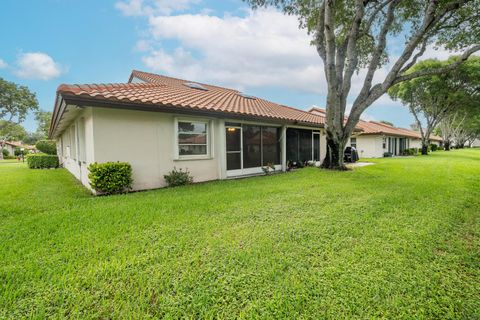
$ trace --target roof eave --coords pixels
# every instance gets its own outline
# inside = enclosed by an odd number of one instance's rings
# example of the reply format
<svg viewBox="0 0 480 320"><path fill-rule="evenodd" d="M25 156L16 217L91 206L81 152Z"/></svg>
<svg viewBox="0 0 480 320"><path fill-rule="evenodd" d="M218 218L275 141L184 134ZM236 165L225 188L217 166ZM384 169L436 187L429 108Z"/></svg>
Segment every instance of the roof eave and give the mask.
<svg viewBox="0 0 480 320"><path fill-rule="evenodd" d="M205 110L188 107L181 107L169 104L139 103L130 101L112 100L101 99L64 93L57 93L56 104L52 118L52 122L49 135L51 137L61 118L65 109L66 105L75 105L81 107L92 106L90 107L116 108L145 111L171 113L188 114L194 114L235 119L254 120L261 120L266 122L275 123L301 125L320 128L324 128L324 124L314 123L306 121L293 120L271 117L252 115L214 110ZM53 122L55 118L55 123Z"/></svg>

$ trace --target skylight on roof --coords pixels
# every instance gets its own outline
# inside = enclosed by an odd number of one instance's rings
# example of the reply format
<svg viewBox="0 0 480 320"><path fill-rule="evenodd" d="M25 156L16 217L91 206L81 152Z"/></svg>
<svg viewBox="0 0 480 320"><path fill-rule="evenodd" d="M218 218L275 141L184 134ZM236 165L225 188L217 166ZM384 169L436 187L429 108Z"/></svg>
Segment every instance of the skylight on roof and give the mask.
<svg viewBox="0 0 480 320"><path fill-rule="evenodd" d="M209 90L200 84L191 82L186 82L188 83L184 83L184 85L189 87L191 88L207 91Z"/></svg>
<svg viewBox="0 0 480 320"><path fill-rule="evenodd" d="M239 95L245 98L254 100L257 98L255 97L254 96L243 93L239 93Z"/></svg>

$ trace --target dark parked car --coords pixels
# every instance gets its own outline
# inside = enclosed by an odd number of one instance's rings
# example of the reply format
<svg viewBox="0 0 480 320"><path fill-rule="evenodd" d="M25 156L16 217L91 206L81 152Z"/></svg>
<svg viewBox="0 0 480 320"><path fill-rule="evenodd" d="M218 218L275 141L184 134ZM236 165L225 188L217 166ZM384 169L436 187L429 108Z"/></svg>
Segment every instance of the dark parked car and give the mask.
<svg viewBox="0 0 480 320"><path fill-rule="evenodd" d="M358 153L355 147L353 147L347 146L344 153L344 161L346 162L353 163L359 160Z"/></svg>

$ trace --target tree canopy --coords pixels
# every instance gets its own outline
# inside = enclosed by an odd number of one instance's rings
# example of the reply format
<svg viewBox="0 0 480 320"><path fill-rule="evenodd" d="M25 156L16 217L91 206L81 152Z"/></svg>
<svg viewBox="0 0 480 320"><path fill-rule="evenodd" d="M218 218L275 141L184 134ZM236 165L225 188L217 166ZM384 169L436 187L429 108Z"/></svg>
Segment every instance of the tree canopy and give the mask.
<svg viewBox="0 0 480 320"><path fill-rule="evenodd" d="M6 123L19 123L23 122L30 111L34 111L38 109L38 102L34 93L31 92L27 87L18 85L0 78L0 120L6 120Z"/></svg>
<svg viewBox="0 0 480 320"><path fill-rule="evenodd" d="M389 93L393 99L397 99L408 106L415 119L422 136L422 142L425 154L430 135L439 124L443 123L443 135L448 148L450 136L457 132L452 126L462 127L468 115L477 111L480 104L480 57L472 56L463 64L456 69L440 74L435 74L421 77L402 82L390 88ZM431 70L451 64L458 57L453 57L445 61L427 60L418 63L408 70L406 74Z"/></svg>
<svg viewBox="0 0 480 320"><path fill-rule="evenodd" d="M323 62L327 86L326 117L327 155L322 164L325 168L343 168L343 151L346 143L364 111L395 84L422 76L440 74L454 69L467 60L469 56L480 49L480 0L315 0L245 0L254 8L273 6L288 14L297 16L301 27L306 29L312 37L312 42ZM448 65L406 73L419 59L430 45L464 52ZM352 76L363 67L365 74L361 88L354 96L348 120L344 122L347 103L352 87ZM374 77L378 69L388 63L389 67L385 75L378 79ZM397 52L393 55L388 49L388 42L394 43Z"/></svg>
<svg viewBox="0 0 480 320"><path fill-rule="evenodd" d="M41 139L46 139L48 138L49 130L52 114L52 112L44 111L40 110L35 113L35 118L37 122L38 127L37 128L37 134L43 138Z"/></svg>

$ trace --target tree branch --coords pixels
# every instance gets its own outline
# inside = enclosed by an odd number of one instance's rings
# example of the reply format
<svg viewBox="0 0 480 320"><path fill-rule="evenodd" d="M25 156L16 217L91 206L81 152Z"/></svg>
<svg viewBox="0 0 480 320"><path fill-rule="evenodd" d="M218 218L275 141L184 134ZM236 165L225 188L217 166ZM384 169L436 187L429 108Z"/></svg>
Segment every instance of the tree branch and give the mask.
<svg viewBox="0 0 480 320"><path fill-rule="evenodd" d="M464 62L474 53L480 50L480 45L475 45L463 53L461 57L456 61L444 67L437 68L429 70L422 70L401 76L396 77L393 82L393 85L405 81L411 80L419 77L435 75L441 74L452 70Z"/></svg>

